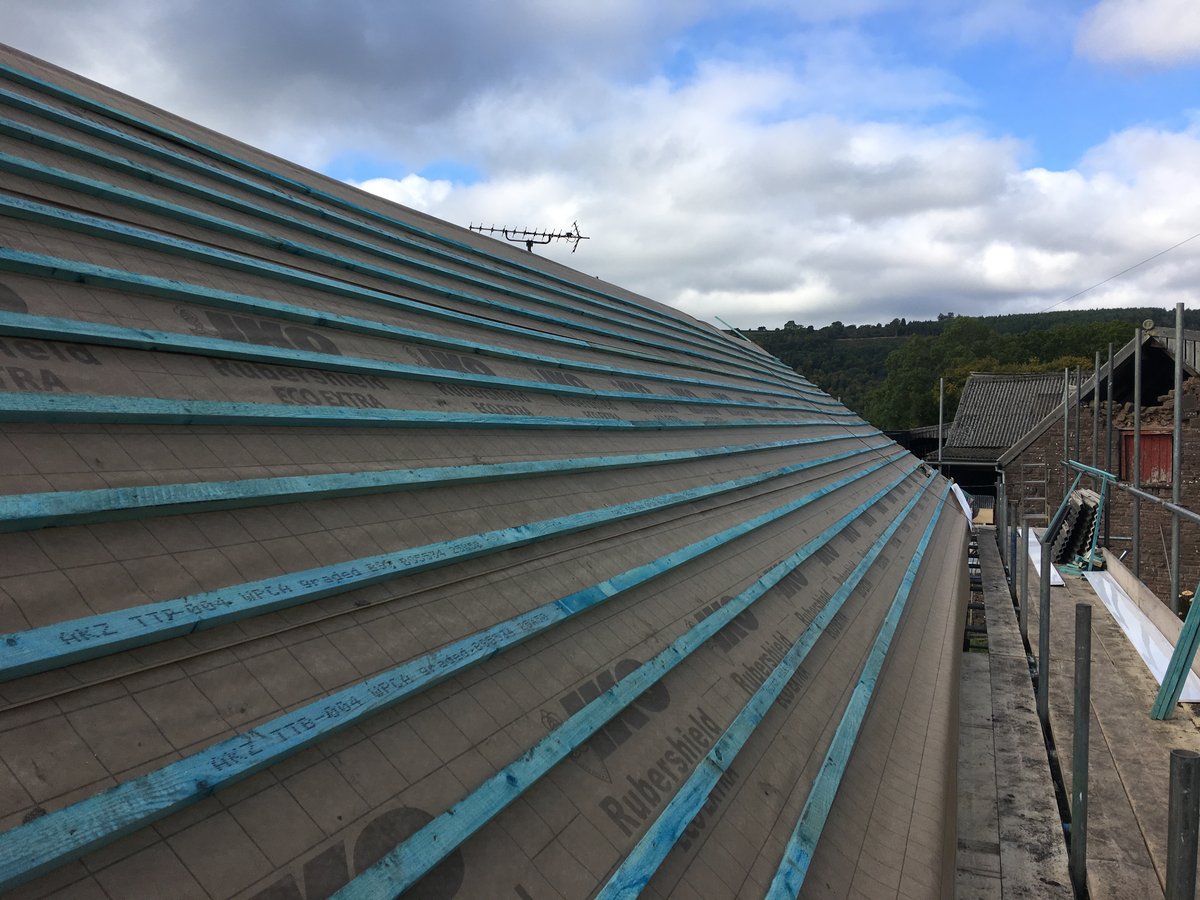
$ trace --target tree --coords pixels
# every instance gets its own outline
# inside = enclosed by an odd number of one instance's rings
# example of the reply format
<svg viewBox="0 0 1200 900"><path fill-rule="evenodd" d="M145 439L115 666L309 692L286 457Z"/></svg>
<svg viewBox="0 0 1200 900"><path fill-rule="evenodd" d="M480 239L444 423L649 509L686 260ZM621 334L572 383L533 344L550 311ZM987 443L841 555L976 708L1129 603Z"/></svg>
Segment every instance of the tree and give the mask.
<svg viewBox="0 0 1200 900"><path fill-rule="evenodd" d="M1117 310L1089 310L982 317L972 317L943 313L937 321L896 318L886 326L862 326L852 330L839 321L820 328L809 325L767 330L763 325L749 333L755 342L880 428L904 429L937 422L937 378L947 378L948 416L953 414L962 385L972 371L1013 372L1058 371L1075 364L1090 372L1092 354L1111 342L1120 347L1132 336L1134 325L1149 317L1161 322L1171 321L1171 310L1141 308ZM1200 328L1200 311L1185 311L1185 327Z"/></svg>

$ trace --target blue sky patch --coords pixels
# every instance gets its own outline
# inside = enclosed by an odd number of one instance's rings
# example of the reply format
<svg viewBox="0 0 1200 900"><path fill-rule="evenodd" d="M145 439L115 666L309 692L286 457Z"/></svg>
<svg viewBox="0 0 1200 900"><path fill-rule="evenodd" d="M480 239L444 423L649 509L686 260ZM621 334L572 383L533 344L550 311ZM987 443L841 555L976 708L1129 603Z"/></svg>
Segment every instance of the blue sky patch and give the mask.
<svg viewBox="0 0 1200 900"><path fill-rule="evenodd" d="M474 184L483 180L483 174L475 167L469 164L450 159L444 159L432 162L421 168L417 174L429 180L447 180L458 186L464 186Z"/></svg>
<svg viewBox="0 0 1200 900"><path fill-rule="evenodd" d="M339 153L321 167L324 175L343 181L361 182L371 178L381 177L402 178L411 170L403 161L388 159L367 152L351 149Z"/></svg>

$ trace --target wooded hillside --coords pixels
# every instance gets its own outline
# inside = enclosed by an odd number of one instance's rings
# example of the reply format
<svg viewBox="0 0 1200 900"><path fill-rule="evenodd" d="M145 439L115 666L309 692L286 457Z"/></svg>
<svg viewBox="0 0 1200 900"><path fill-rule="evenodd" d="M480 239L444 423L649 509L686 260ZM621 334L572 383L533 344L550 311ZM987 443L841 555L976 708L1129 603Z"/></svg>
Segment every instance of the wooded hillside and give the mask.
<svg viewBox="0 0 1200 900"><path fill-rule="evenodd" d="M1132 308L975 317L942 314L935 320L910 321L899 317L886 324L849 326L837 321L821 328L789 322L784 328L770 330L763 327L747 332L747 336L878 427L893 431L937 423L938 376L946 377L946 421L953 416L963 384L970 372L1043 372L1078 366L1091 373L1097 349L1106 354L1109 341L1118 348L1132 337L1137 324L1150 317L1163 329L1173 328L1174 310L1155 308ZM1186 328L1200 328L1200 311L1185 312Z"/></svg>

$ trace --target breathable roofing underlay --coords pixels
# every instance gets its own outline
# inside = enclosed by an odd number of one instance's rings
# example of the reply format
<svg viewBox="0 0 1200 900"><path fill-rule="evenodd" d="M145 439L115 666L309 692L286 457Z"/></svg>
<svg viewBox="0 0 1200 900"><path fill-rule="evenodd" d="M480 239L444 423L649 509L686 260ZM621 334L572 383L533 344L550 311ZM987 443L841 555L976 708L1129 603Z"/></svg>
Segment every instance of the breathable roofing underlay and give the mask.
<svg viewBox="0 0 1200 900"><path fill-rule="evenodd" d="M0 770L0 889L16 897L381 897L403 892L438 898L632 896L716 897L806 894L948 896L953 884L957 680L965 589L965 521L941 479L831 398L754 347L669 308L507 245L372 197L25 56L0 48Z"/></svg>

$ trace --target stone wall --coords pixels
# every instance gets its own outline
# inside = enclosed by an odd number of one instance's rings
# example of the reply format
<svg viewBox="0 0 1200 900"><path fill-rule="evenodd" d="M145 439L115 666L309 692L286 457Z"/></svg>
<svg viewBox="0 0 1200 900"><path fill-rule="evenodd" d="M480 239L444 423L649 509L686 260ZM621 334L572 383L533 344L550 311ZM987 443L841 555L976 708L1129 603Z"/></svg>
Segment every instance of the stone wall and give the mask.
<svg viewBox="0 0 1200 900"><path fill-rule="evenodd" d="M1063 425L1061 415L1052 426L1006 467L1006 480L1009 500L1019 504L1019 515L1052 516L1064 494ZM1170 594L1169 555L1172 516L1165 508L1145 499L1140 504L1141 580L1165 601ZM1200 379L1185 381L1181 476L1182 506L1200 512ZM1133 568L1132 530L1134 498L1128 492L1116 490L1108 505L1108 547ZM1181 589L1193 591L1200 580L1200 526L1181 518L1180 535ZM1092 465L1093 407L1085 403L1077 415L1072 407L1068 431L1071 457ZM1122 430L1133 430L1133 405L1114 403L1111 467L1125 481L1132 481L1132 472L1121 471L1120 446ZM1142 431L1171 431L1173 419L1174 397L1171 391L1142 410ZM1106 468L1105 404L1100 402L1096 466ZM1170 484L1144 486L1146 491L1170 501ZM1080 486L1099 490L1093 479L1085 477ZM1074 470L1067 477L1067 487L1075 476ZM1079 454L1075 452L1077 430Z"/></svg>

